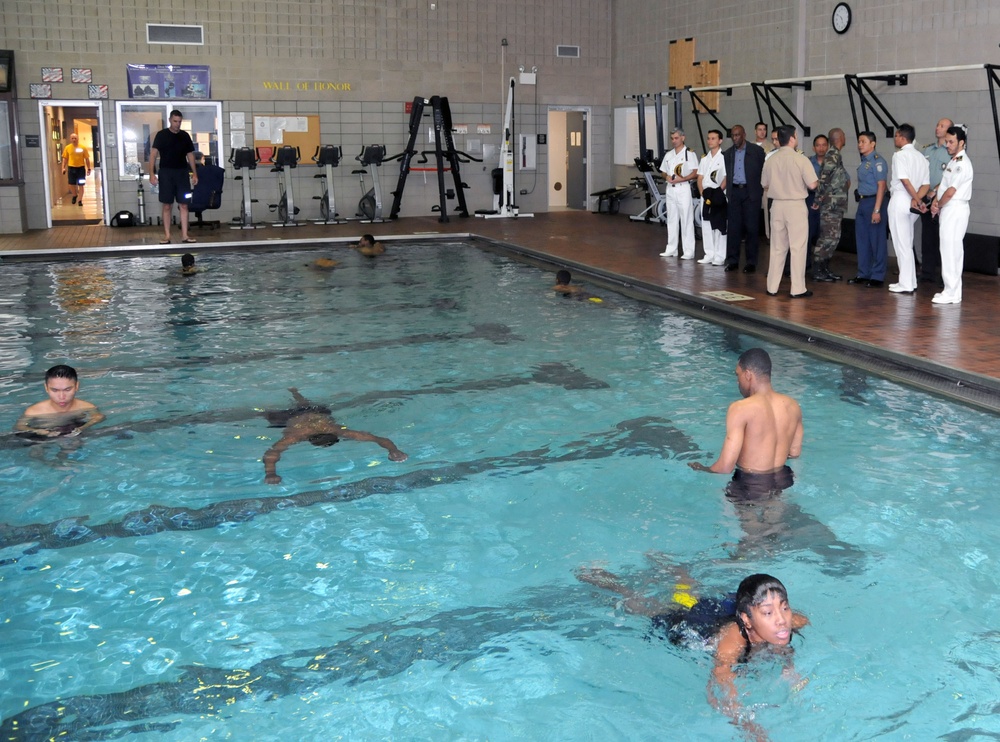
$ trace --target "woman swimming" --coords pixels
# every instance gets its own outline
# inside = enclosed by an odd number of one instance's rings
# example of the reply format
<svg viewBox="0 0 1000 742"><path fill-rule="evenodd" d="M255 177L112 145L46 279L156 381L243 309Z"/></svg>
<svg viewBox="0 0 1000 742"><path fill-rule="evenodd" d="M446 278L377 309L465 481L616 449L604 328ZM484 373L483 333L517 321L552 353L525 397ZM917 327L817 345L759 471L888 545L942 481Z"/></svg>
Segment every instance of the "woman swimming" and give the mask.
<svg viewBox="0 0 1000 742"><path fill-rule="evenodd" d="M688 644L692 636L714 646L714 666L708 688L709 703L732 719L750 738L759 742L767 738L765 730L749 718L740 707L734 668L747 661L761 650L770 649L789 654L792 635L808 623L808 618L790 609L786 587L777 579L767 574L752 574L741 582L735 594L722 599L696 598L692 595L693 581L684 573L674 568L675 586L670 604L642 596L625 585L613 574L600 568L584 568L577 571L577 579L623 595L625 611L651 617L655 627L664 629L669 640L676 644ZM809 682L795 675L789 656L783 674L791 680L796 691Z"/></svg>

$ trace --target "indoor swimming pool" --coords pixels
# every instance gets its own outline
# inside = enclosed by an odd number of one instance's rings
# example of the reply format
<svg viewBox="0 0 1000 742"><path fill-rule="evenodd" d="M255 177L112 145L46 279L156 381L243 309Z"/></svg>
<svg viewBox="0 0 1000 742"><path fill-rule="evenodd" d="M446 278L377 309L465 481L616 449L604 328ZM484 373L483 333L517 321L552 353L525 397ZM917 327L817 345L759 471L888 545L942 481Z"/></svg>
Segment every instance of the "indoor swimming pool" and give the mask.
<svg viewBox="0 0 1000 742"><path fill-rule="evenodd" d="M721 597L754 571L774 574L788 587L792 606L812 621L793 642L795 671L810 682L800 689L783 676L779 660L752 661L737 680L743 708L772 740L970 740L1000 737L1000 660L996 417L726 328L590 286L599 302L554 294L552 274L462 242L416 242L371 259L345 247L198 255L198 274L182 278L178 255L3 264L0 289L0 414L9 432L26 406L43 398L44 370L64 362L80 371L80 398L96 404L108 419L76 438L31 444L8 432L0 440L0 740L294 740L739 740L742 734L705 697L713 659L706 649L676 647L653 632L649 619L626 613L620 597L577 580L579 568L608 568L642 593L671 600L671 564L687 568L698 596ZM799 399L806 423L803 457L793 462L796 484L775 499L746 507L724 497L727 477L693 471L690 462L712 463L723 441L726 406L739 396L733 372L739 353L755 345L772 354L774 387ZM264 454L283 435L266 414L295 407L291 387L348 428L388 439L409 458L394 462L376 442L343 439L334 446L291 445L277 462L278 485L265 482ZM319 256L340 261L333 271L316 268Z"/></svg>

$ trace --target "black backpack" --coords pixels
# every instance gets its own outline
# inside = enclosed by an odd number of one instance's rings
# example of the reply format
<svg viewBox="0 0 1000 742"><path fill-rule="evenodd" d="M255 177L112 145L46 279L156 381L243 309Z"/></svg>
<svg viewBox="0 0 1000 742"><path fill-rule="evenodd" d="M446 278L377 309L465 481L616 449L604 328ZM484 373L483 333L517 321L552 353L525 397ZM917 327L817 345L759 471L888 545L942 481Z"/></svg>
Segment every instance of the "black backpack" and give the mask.
<svg viewBox="0 0 1000 742"><path fill-rule="evenodd" d="M136 225L136 219L132 212L125 210L115 213L110 222L111 227L131 227Z"/></svg>

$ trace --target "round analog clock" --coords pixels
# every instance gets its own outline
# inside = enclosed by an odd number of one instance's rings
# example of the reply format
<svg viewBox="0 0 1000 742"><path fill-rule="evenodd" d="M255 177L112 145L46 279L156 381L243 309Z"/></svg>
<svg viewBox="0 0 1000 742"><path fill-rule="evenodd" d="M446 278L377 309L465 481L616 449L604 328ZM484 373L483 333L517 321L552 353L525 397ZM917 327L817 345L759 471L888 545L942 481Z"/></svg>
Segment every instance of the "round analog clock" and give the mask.
<svg viewBox="0 0 1000 742"><path fill-rule="evenodd" d="M851 25L852 17L852 12L850 6L845 2L839 2L835 7L832 16L832 25L837 34L845 34Z"/></svg>

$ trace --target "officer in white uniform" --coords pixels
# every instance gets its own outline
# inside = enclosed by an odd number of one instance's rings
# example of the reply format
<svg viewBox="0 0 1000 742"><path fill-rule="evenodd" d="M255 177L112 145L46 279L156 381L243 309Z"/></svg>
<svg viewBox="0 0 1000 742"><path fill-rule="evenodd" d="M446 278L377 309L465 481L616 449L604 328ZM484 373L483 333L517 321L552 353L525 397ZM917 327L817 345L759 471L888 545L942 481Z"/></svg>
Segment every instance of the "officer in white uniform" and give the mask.
<svg viewBox="0 0 1000 742"><path fill-rule="evenodd" d="M666 257L673 257L678 255L678 239L682 241L683 253L682 260L694 259L696 250L695 241L693 203L691 182L697 177L699 161L696 154L685 146L685 136L682 130L676 129L671 132L671 143L673 147L664 157L659 169L663 173L667 183L665 196L667 209L668 240L666 250L659 255Z"/></svg>
<svg viewBox="0 0 1000 742"><path fill-rule="evenodd" d="M964 238L968 224L970 212L969 204L972 192L973 168L965 149L966 143L966 131L964 126L956 125L947 130L945 144L952 158L945 170L930 211L939 218L942 279L944 283L944 290L933 297L932 302L936 304L959 304L962 298L962 274L964 258Z"/></svg>
<svg viewBox="0 0 1000 742"><path fill-rule="evenodd" d="M915 131L913 125L901 124L895 132L895 144L899 149L892 157L892 177L890 183L890 197L887 213L890 232L899 270L899 281L889 286L889 292L911 294L916 291L917 285L913 245L914 227L919 215L910 209L919 209L920 201L929 190L929 162L914 148Z"/></svg>
<svg viewBox="0 0 1000 742"><path fill-rule="evenodd" d="M704 200L704 194L707 189L716 188L721 189L724 193L726 178L725 162L721 147L723 137L721 132L717 130L710 130L707 135L707 142L709 151L700 161L697 178L699 190ZM705 255L698 263L720 266L725 263L726 251L726 242L721 230L712 229L711 224L702 220L702 241Z"/></svg>

